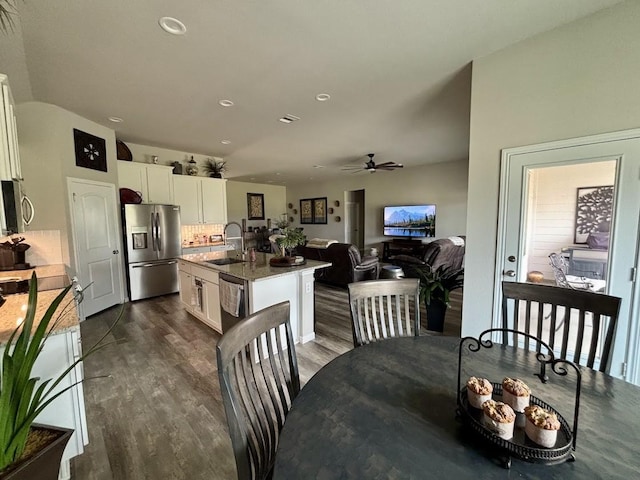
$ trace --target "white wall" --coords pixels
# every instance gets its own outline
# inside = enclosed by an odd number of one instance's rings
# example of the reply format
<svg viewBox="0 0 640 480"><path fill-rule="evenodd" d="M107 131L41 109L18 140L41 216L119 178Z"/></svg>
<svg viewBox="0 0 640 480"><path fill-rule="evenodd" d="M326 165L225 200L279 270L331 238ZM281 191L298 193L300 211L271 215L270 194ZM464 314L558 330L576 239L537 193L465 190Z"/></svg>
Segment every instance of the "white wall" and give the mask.
<svg viewBox="0 0 640 480"><path fill-rule="evenodd" d="M533 170L530 187L533 193L532 212L531 241L527 250L528 256L528 264L525 271L536 270L542 272L546 279L554 280L553 273L549 263L548 255L553 252L560 252L561 248L573 245L574 239L577 196L577 188L594 186L611 185L615 184L615 161L597 162L585 165L571 165L542 168Z"/></svg>
<svg viewBox="0 0 640 480"><path fill-rule="evenodd" d="M247 226L258 227L267 226L267 219L272 219L272 226L275 226L275 222L287 211L286 203L287 193L286 187L274 185L242 182L229 180L227 183L227 215L228 221L235 221L241 223L242 219L248 219L247 193L262 193L264 196L265 220L247 220Z"/></svg>
<svg viewBox="0 0 640 480"><path fill-rule="evenodd" d="M630 1L522 42L474 62L472 84L466 262L462 335L476 335L491 325L499 184L500 149L640 127L640 90L638 86L640 71L640 2Z"/></svg>
<svg viewBox="0 0 640 480"><path fill-rule="evenodd" d="M27 102L17 106L16 113L21 163L25 192L34 203L35 216L29 230L59 230L63 262L75 268L72 262L71 230L66 178L71 177L117 184L115 137L114 131L54 105L38 102ZM107 172L80 167L75 165L74 128L105 139L107 158Z"/></svg>
<svg viewBox="0 0 640 480"><path fill-rule="evenodd" d="M328 238L343 241L345 237L344 206L347 193L353 190L365 189L365 248L380 247L383 240L382 212L384 205L407 205L429 203L436 204L437 211L436 230L436 237L441 237L464 234L467 214L467 184L468 164L467 160L461 160L386 172L351 174L326 182L311 182L287 187L287 203L292 203L298 214L293 214L291 209L287 209L287 214L294 217L296 226L302 226L308 238ZM328 207L334 207L334 213L328 215L328 225L300 225L300 198L328 197ZM341 203L338 208L333 204L337 199ZM335 216L340 216L342 221L336 223Z"/></svg>

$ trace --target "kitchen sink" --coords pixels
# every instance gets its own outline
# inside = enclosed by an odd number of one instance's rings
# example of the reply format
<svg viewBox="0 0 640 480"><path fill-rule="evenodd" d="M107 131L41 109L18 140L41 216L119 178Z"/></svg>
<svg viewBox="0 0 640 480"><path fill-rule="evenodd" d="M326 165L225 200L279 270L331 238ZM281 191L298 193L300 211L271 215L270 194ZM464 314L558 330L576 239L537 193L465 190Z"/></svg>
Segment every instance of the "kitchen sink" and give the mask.
<svg viewBox="0 0 640 480"><path fill-rule="evenodd" d="M245 261L233 258L222 258L220 259L208 260L205 262L210 263L216 265L226 265L238 263L242 263Z"/></svg>

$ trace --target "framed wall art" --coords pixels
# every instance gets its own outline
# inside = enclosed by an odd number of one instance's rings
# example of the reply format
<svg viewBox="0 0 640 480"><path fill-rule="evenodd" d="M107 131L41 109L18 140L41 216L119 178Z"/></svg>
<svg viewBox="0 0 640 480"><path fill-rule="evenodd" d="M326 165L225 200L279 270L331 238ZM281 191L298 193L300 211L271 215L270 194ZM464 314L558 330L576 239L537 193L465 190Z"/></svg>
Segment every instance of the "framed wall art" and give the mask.
<svg viewBox="0 0 640 480"><path fill-rule="evenodd" d="M322 197L324 198L319 198L313 199L313 224L327 224L327 197Z"/></svg>
<svg viewBox="0 0 640 480"><path fill-rule="evenodd" d="M327 224L327 197L320 197L316 198L300 199L300 224Z"/></svg>
<svg viewBox="0 0 640 480"><path fill-rule="evenodd" d="M300 199L300 224L313 224L313 199Z"/></svg>
<svg viewBox="0 0 640 480"><path fill-rule="evenodd" d="M576 216L574 239L574 244L586 244L589 233L600 232L610 232L613 199L614 195L614 187L610 185L607 186L583 187L577 188Z"/></svg>
<svg viewBox="0 0 640 480"><path fill-rule="evenodd" d="M264 199L264 194L258 193L247 193L248 217L249 220L265 220Z"/></svg>
<svg viewBox="0 0 640 480"><path fill-rule="evenodd" d="M76 166L107 172L106 143L104 139L82 131L77 129L73 129L76 164Z"/></svg>

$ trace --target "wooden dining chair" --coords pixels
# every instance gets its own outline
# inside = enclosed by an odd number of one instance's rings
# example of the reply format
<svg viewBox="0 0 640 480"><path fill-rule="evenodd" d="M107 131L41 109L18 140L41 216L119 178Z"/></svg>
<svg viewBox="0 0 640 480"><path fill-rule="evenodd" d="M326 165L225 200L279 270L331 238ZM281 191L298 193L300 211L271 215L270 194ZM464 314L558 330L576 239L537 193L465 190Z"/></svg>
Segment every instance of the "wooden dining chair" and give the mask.
<svg viewBox="0 0 640 480"><path fill-rule="evenodd" d="M354 347L393 337L418 336L420 327L419 288L419 280L414 278L408 279L392 279L363 281L348 284L348 288Z"/></svg>
<svg viewBox="0 0 640 480"><path fill-rule="evenodd" d="M217 360L219 381L237 468L238 479L266 479L271 477L279 435L293 400L300 391L299 375L292 332L289 321L290 306L288 301L264 309L249 316L224 333L217 345Z"/></svg>
<svg viewBox="0 0 640 480"><path fill-rule="evenodd" d="M578 290L546 285L512 282L502 282L502 327L512 329L532 335L547 343L559 356L593 369L597 365L599 371L603 372L607 370L621 300L620 298L592 292L587 290ZM515 333L511 335L512 345L522 345L523 337ZM524 348L528 350L534 342L524 339ZM509 344L508 333L503 333L503 344ZM541 346L536 344L535 351L541 351Z"/></svg>

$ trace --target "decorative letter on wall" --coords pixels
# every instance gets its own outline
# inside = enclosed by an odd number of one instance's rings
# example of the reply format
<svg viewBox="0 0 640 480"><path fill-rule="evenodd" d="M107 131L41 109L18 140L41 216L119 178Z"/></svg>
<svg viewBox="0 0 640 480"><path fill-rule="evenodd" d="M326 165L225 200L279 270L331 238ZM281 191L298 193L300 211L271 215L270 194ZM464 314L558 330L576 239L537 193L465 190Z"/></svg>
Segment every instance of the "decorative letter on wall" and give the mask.
<svg viewBox="0 0 640 480"><path fill-rule="evenodd" d="M106 145L105 140L101 138L79 130L74 128L74 139L76 163L77 166L107 172Z"/></svg>

